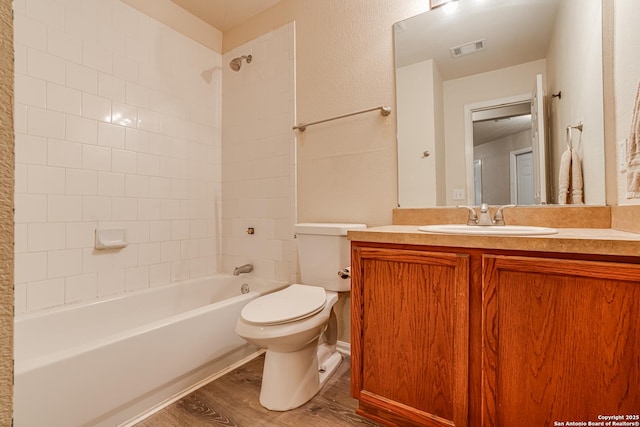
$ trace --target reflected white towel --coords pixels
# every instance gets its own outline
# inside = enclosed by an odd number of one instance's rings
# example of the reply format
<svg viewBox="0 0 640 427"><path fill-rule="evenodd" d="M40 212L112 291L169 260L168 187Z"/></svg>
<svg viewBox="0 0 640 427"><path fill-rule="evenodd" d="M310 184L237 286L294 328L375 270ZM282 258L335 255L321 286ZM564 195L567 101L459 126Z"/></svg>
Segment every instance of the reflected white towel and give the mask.
<svg viewBox="0 0 640 427"><path fill-rule="evenodd" d="M571 149L571 204L583 204L583 176L582 171L581 160L578 154L577 150Z"/></svg>
<svg viewBox="0 0 640 427"><path fill-rule="evenodd" d="M627 143L627 173L626 198L640 198L640 82L639 82L633 111L630 134Z"/></svg>
<svg viewBox="0 0 640 427"><path fill-rule="evenodd" d="M569 147L563 154L562 154L559 171L558 203L559 204L567 204L569 197L569 190L571 183L571 167L572 151Z"/></svg>

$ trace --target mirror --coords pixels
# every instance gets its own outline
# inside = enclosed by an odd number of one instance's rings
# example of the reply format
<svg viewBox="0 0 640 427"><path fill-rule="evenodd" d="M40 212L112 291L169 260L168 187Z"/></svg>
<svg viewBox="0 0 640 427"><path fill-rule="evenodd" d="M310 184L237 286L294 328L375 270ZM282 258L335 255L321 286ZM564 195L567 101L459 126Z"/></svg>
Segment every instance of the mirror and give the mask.
<svg viewBox="0 0 640 427"><path fill-rule="evenodd" d="M602 0L458 0L397 23L393 26L395 49L397 114L399 207L451 206L484 202L491 204L549 204L559 202L560 159L569 145L577 151L582 162L584 204L605 205L602 58ZM583 122L582 132L567 133L567 128Z"/></svg>

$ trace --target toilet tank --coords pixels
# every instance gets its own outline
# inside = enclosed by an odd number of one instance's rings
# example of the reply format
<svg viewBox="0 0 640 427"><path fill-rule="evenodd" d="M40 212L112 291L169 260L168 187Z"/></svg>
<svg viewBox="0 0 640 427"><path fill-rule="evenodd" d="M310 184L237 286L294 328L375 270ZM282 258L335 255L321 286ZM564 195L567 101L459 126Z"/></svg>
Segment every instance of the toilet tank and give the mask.
<svg viewBox="0 0 640 427"><path fill-rule="evenodd" d="M298 256L302 284L320 286L328 290L341 292L350 290L350 278L343 279L338 276L338 271L350 266L350 246L347 237L347 230L366 229L366 224L330 223L302 223L294 225L297 238Z"/></svg>

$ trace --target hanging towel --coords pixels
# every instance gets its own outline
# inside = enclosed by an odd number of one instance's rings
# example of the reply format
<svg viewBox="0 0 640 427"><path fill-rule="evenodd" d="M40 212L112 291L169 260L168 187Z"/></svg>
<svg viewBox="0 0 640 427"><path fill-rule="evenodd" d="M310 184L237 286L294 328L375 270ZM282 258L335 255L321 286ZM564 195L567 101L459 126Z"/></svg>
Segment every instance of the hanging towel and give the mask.
<svg viewBox="0 0 640 427"><path fill-rule="evenodd" d="M559 204L566 204L569 200L569 190L571 183L571 169L572 151L569 146L566 151L562 154L559 171L558 203Z"/></svg>
<svg viewBox="0 0 640 427"><path fill-rule="evenodd" d="M581 160L576 149L571 149L571 187L570 185L571 193L571 204L583 204L583 176L582 171Z"/></svg>
<svg viewBox="0 0 640 427"><path fill-rule="evenodd" d="M640 198L640 82L639 82L633 111L630 134L627 141L627 173L626 198Z"/></svg>

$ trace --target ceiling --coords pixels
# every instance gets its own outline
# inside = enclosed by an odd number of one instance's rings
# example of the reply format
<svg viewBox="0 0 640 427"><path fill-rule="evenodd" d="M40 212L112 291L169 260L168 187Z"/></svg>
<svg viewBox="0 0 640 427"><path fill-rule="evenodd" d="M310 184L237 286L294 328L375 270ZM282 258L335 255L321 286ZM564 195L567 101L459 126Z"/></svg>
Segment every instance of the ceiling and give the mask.
<svg viewBox="0 0 640 427"><path fill-rule="evenodd" d="M279 0L171 0L171 1L220 31L223 33L279 2Z"/></svg>
<svg viewBox="0 0 640 427"><path fill-rule="evenodd" d="M537 60L545 57L552 33L560 0L493 0L489 1L461 0L458 8L454 13L449 12L443 7L432 10L395 24L395 42L396 68L431 59L436 63L443 80L453 79ZM469 55L453 58L449 49L468 43L484 40L485 49Z"/></svg>

